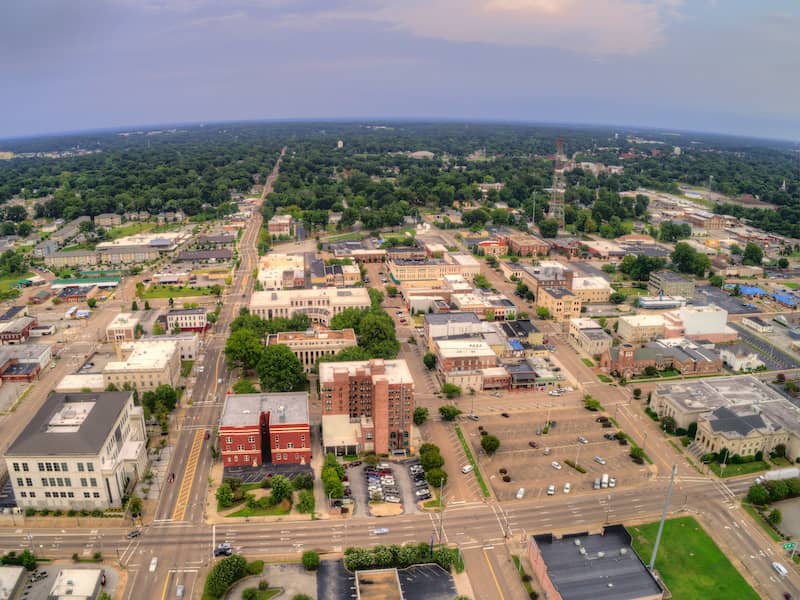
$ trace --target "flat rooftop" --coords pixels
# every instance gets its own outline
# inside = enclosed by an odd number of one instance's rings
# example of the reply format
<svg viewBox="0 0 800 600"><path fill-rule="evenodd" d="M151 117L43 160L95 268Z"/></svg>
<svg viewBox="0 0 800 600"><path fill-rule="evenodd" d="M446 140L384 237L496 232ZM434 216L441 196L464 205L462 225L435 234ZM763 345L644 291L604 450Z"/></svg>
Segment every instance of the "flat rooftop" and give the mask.
<svg viewBox="0 0 800 600"><path fill-rule="evenodd" d="M564 287L552 287L551 286L540 288L552 297L557 299L569 297L576 297L571 291Z"/></svg>
<svg viewBox="0 0 800 600"><path fill-rule="evenodd" d="M469 338L464 340L446 339L440 339L436 340L436 345L442 358L454 358L466 356L478 356L495 355L490 346L484 341L479 341L474 338Z"/></svg>
<svg viewBox="0 0 800 600"><path fill-rule="evenodd" d="M356 583L356 598L360 600L403 600L397 569L382 569L380 570L357 571L355 575Z"/></svg>
<svg viewBox="0 0 800 600"><path fill-rule="evenodd" d="M452 312L448 313L433 313L425 314L423 318L429 325L444 325L448 323L480 323L480 319L474 312Z"/></svg>
<svg viewBox="0 0 800 600"><path fill-rule="evenodd" d="M232 394L227 396L220 421L220 426L237 427L252 425L258 425L260 413L270 413L270 423L274 425L283 423L300 424L307 424L309 420L308 403L309 396L307 392L289 392L281 393Z"/></svg>
<svg viewBox="0 0 800 600"><path fill-rule="evenodd" d="M367 288L357 287L344 289L329 287L321 288L286 290L260 291L252 293L250 306L264 306L283 305L297 303L298 307L306 306L305 302L327 298L332 304L358 306L362 305L369 307L371 303Z"/></svg>
<svg viewBox="0 0 800 600"><path fill-rule="evenodd" d="M127 405L132 403L132 391L118 392L76 393L52 393L5 453L9 456L81 455L98 453L109 434L111 428Z"/></svg>
<svg viewBox="0 0 800 600"><path fill-rule="evenodd" d="M280 332L274 335L269 335L269 344L295 344L314 340L319 341L337 342L338 341L356 343L356 335L353 328L338 330L323 330L311 329L300 332L293 331L287 332Z"/></svg>
<svg viewBox="0 0 800 600"><path fill-rule="evenodd" d="M409 384L414 382L406 361L402 359L392 360L374 359L370 361L325 362L319 364L319 382L328 382L334 380L334 373L346 371L350 377L355 376L359 370L367 370L374 377L384 377L388 379L389 384Z"/></svg>
<svg viewBox="0 0 800 600"><path fill-rule="evenodd" d="M666 270L662 270L651 273L651 280L657 278L662 281L669 282L689 282L692 281L683 276L673 271Z"/></svg>
<svg viewBox="0 0 800 600"><path fill-rule="evenodd" d="M623 321L634 327L658 327L664 325L664 319L662 315L647 315L641 314L639 315L628 315L619 317L618 321Z"/></svg>
<svg viewBox="0 0 800 600"><path fill-rule="evenodd" d="M93 598L98 588L102 570L98 568L69 568L59 570L51 589L48 598L81 599L80 600Z"/></svg>
<svg viewBox="0 0 800 600"><path fill-rule="evenodd" d="M139 318L131 313L118 313L107 327L107 329L111 329L125 327L135 327L135 325L139 323Z"/></svg>
<svg viewBox="0 0 800 600"><path fill-rule="evenodd" d="M545 562L548 577L564 600L626 600L645 597L661 597L662 590L644 564L632 549L630 536L622 525L607 526L602 534L576 534L557 539L550 535L539 535L532 537Z"/></svg>
<svg viewBox="0 0 800 600"><path fill-rule="evenodd" d="M120 346L122 350L130 353L125 359L118 361L109 361L106 365L104 371L111 372L133 370L149 370L166 368L169 362L177 350L177 342L170 340L148 340L124 343Z"/></svg>

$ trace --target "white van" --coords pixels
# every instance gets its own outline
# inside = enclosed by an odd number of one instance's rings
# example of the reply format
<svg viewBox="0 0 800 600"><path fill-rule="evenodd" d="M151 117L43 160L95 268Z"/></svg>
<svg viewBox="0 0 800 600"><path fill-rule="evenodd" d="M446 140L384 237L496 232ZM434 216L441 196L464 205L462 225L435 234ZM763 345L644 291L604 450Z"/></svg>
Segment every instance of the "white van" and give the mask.
<svg viewBox="0 0 800 600"><path fill-rule="evenodd" d="M772 562L772 566L775 571L780 575L784 577L788 576L788 572L786 568L780 563L776 562Z"/></svg>
<svg viewBox="0 0 800 600"><path fill-rule="evenodd" d="M473 471L473 466L468 464L469 465L465 465L461 468L461 472L464 474L471 473L469 472Z"/></svg>
<svg viewBox="0 0 800 600"><path fill-rule="evenodd" d="M525 492L525 488L519 488L516 494L516 499L520 500L524 498Z"/></svg>

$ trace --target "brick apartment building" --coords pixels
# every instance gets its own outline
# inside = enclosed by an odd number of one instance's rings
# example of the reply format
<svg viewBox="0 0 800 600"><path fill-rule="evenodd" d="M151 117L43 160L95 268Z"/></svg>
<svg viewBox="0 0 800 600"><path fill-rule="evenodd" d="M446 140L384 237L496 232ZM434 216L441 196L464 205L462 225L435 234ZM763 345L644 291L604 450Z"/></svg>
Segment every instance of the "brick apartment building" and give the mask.
<svg viewBox="0 0 800 600"><path fill-rule="evenodd" d="M224 467L257 467L263 464L310 464L312 456L307 392L227 395L219 427L219 445Z"/></svg>
<svg viewBox="0 0 800 600"><path fill-rule="evenodd" d="M414 382L405 360L393 360L373 359L368 361L321 363L319 367L320 395L322 400L323 422L323 438L328 435L325 431L326 417L347 415L354 426L364 423L373 430L372 443L375 452L381 454L409 449L410 436L414 406Z"/></svg>
<svg viewBox="0 0 800 600"><path fill-rule="evenodd" d="M498 241L507 245L509 250L514 254L518 256L545 256L549 253L550 247L545 241L535 235L517 234L498 236Z"/></svg>

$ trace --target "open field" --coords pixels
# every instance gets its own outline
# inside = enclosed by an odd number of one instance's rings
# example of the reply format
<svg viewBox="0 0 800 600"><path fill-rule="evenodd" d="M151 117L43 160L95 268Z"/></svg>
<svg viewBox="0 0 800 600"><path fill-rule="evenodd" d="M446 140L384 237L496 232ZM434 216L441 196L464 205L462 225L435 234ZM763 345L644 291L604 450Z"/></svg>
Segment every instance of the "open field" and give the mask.
<svg viewBox="0 0 800 600"><path fill-rule="evenodd" d="M714 472L717 476L725 478L755 473L767 470L771 467L765 461L752 461L754 462L739 464L726 464L723 470L720 464L715 462L709 464L710 470Z"/></svg>
<svg viewBox="0 0 800 600"><path fill-rule="evenodd" d="M142 299L153 299L191 297L212 295L210 287L197 287L177 286L155 285L146 289L142 295Z"/></svg>
<svg viewBox="0 0 800 600"><path fill-rule="evenodd" d="M674 598L682 600L725 600L733 598L740 600L757 600L759 597L693 517L684 517L666 521L655 566ZM659 523L655 522L630 529L633 547L645 563L649 562Z"/></svg>
<svg viewBox="0 0 800 600"><path fill-rule="evenodd" d="M32 272L28 272L24 274L19 274L11 275L4 277L0 278L0 292L5 292L11 289L12 285L22 279L25 279L36 275Z"/></svg>

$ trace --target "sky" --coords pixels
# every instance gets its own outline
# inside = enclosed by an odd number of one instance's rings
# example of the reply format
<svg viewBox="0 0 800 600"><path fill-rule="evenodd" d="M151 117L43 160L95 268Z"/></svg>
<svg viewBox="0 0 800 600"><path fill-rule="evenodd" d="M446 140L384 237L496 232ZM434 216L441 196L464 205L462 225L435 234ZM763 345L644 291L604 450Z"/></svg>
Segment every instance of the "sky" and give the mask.
<svg viewBox="0 0 800 600"><path fill-rule="evenodd" d="M315 0L27 0L0 2L0 138L112 127L252 119L441 118L602 124L738 134L800 141L800 3L795 0Z"/></svg>

